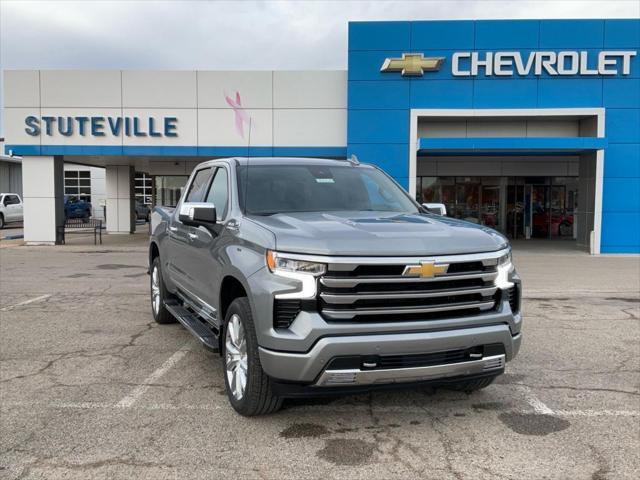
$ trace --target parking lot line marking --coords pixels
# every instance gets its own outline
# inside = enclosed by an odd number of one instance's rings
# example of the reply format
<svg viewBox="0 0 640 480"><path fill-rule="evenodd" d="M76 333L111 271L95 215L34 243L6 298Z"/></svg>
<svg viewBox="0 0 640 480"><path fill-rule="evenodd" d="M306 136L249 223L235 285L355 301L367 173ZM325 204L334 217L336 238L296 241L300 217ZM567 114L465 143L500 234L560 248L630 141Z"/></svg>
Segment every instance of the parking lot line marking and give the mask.
<svg viewBox="0 0 640 480"><path fill-rule="evenodd" d="M26 305L40 301L41 301L50 297L52 296L49 294L45 294L16 304L5 307L3 307L0 311L8 311L12 310L17 307Z"/></svg>
<svg viewBox="0 0 640 480"><path fill-rule="evenodd" d="M188 353L187 344L177 351L156 370L143 381L142 384L133 389L131 392L117 403L115 407L122 408L129 408L136 403L149 388L154 383L162 377Z"/></svg>
<svg viewBox="0 0 640 480"><path fill-rule="evenodd" d="M15 408L29 408L40 407L56 409L87 410L103 409L107 410L114 409L122 410L120 403L96 402L66 402L62 401L54 402L32 402L18 401L16 402L1 402L0 408L4 409ZM131 410L155 411L216 411L230 409L231 407L225 404L182 404L153 403L142 405L131 405ZM325 406L312 404L310 405L300 405L288 407L286 411L301 414L347 414L357 412L370 412L370 405L361 405ZM626 410L554 410L553 415L563 417L640 417L640 411ZM416 415L425 413L425 407L382 406L373 408L376 413L396 413ZM525 410L505 410L505 412L530 413Z"/></svg>
<svg viewBox="0 0 640 480"><path fill-rule="evenodd" d="M592 417L611 416L634 417L640 416L640 412L636 411L630 411L624 410L620 411L608 410L557 410L553 413L558 416L569 416Z"/></svg>
<svg viewBox="0 0 640 480"><path fill-rule="evenodd" d="M520 387L520 389L524 395L527 402L530 406L534 409L535 413L543 415L554 415L554 411L538 398L534 395L530 389L526 387Z"/></svg>

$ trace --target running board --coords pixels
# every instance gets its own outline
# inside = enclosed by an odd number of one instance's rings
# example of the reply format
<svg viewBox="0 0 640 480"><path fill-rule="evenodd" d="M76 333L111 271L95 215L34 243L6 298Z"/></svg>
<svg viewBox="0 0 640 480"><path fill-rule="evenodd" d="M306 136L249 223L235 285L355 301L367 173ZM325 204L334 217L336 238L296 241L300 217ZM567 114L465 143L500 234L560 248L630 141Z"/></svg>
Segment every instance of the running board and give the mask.
<svg viewBox="0 0 640 480"><path fill-rule="evenodd" d="M201 341L204 347L211 351L215 352L219 351L218 335L204 323L194 314L185 308L176 301L172 300L165 303L165 306L170 313L192 334Z"/></svg>

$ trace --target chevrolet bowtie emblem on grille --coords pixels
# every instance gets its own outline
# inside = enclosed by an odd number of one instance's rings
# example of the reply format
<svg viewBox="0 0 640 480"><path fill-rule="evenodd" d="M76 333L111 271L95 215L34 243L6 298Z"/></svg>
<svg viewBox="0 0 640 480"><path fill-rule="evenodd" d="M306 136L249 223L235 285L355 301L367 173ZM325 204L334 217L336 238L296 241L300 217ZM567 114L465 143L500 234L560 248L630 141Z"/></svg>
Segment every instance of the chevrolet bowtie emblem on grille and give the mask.
<svg viewBox="0 0 640 480"><path fill-rule="evenodd" d="M418 276L424 278L431 278L437 275L446 273L449 266L448 264L436 264L432 261L421 262L419 265L407 265L403 273L403 276Z"/></svg>
<svg viewBox="0 0 640 480"><path fill-rule="evenodd" d="M401 58L386 58L381 68L380 72L401 72L401 76L422 76L425 71L438 71L444 61L444 57L429 57L425 58L423 54L403 53Z"/></svg>

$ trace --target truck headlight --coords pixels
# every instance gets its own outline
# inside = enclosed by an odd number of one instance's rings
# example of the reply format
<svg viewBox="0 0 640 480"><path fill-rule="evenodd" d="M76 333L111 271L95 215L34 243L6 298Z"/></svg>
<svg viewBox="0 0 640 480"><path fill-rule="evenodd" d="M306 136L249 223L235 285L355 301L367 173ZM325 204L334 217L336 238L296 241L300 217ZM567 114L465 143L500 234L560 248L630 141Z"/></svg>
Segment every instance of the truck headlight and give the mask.
<svg viewBox="0 0 640 480"><path fill-rule="evenodd" d="M512 263L512 258L511 249L509 249L509 251L505 254L503 256L499 257L497 262L498 266L510 264Z"/></svg>
<svg viewBox="0 0 640 480"><path fill-rule="evenodd" d="M498 274L495 281L496 286L501 289L507 289L513 287L514 283L509 280L509 274L514 270L514 266L512 262L511 248L509 248L508 252L502 256L497 259L497 270Z"/></svg>
<svg viewBox="0 0 640 480"><path fill-rule="evenodd" d="M276 294L274 298L281 299L308 299L315 298L317 292L316 283L316 277L326 273L326 264L300 260L288 257L284 254L280 254L271 250L267 250L266 255L266 263L270 271L274 274L279 276L296 280L301 282L301 287L298 291L286 293Z"/></svg>
<svg viewBox="0 0 640 480"><path fill-rule="evenodd" d="M267 250L266 257L267 266L268 266L271 272L276 273L280 271L292 272L296 272L318 276L324 274L326 271L326 264L299 260L287 257L271 250Z"/></svg>

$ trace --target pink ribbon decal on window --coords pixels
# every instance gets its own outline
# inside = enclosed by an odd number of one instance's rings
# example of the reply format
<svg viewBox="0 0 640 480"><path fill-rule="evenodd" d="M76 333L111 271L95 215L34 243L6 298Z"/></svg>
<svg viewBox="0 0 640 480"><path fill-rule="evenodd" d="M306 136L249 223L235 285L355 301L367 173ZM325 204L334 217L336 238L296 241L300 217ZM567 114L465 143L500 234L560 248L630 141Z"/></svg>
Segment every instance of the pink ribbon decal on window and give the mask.
<svg viewBox="0 0 640 480"><path fill-rule="evenodd" d="M235 128L237 133L244 139L244 124L250 124L250 117L246 111L242 107L240 94L236 90L235 96L235 100L228 96L225 92L225 99L228 105L233 109L235 116Z"/></svg>

